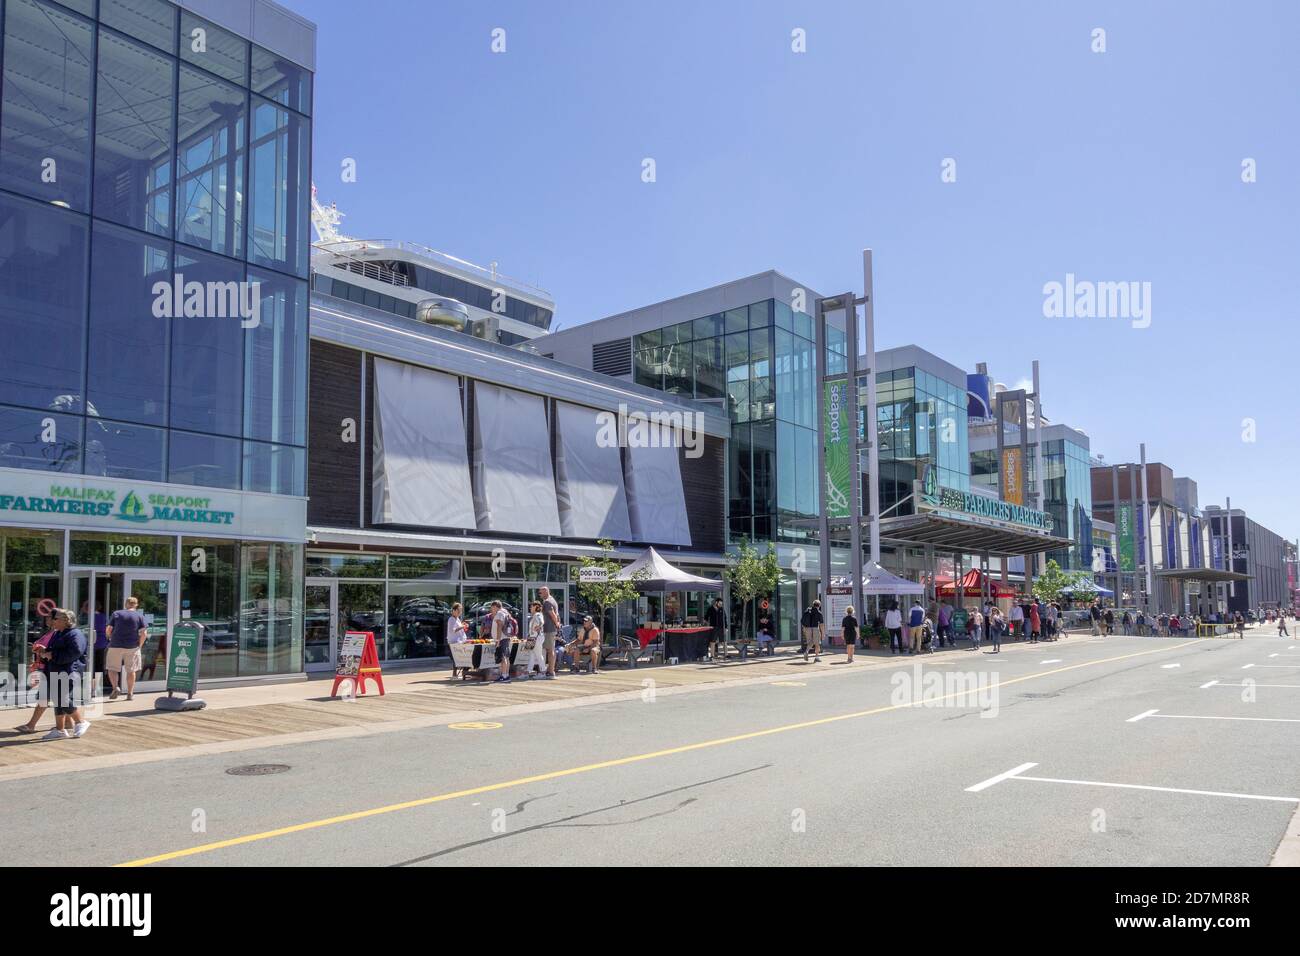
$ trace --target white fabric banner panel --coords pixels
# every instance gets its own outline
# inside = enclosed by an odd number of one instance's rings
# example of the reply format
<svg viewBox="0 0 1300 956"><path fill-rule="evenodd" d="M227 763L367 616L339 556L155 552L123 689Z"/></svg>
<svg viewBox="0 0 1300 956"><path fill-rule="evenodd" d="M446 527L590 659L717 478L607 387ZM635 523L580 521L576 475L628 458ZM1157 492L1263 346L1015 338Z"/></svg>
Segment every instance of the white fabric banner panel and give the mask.
<svg viewBox="0 0 1300 956"><path fill-rule="evenodd" d="M561 533L545 406L541 397L476 381L474 385L474 502L478 531L557 535Z"/></svg>
<svg viewBox="0 0 1300 956"><path fill-rule="evenodd" d="M603 443L608 447L601 447L602 423L597 410L557 401L557 450L556 473L560 524L564 536L577 538L627 540L631 537L620 450L616 441Z"/></svg>
<svg viewBox="0 0 1300 956"><path fill-rule="evenodd" d="M466 440L458 378L431 370L376 358L375 363L375 404L373 420L373 523L464 529L476 529Z"/></svg>
<svg viewBox="0 0 1300 956"><path fill-rule="evenodd" d="M633 540L687 546L692 545L680 468L679 451L675 442L667 441L656 447L638 445L629 441L626 463L626 489Z"/></svg>

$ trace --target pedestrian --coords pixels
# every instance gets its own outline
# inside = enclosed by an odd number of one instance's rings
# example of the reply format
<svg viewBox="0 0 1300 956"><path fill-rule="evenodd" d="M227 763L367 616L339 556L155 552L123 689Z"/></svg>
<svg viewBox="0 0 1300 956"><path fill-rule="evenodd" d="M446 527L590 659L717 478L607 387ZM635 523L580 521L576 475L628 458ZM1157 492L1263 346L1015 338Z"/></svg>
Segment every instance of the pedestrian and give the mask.
<svg viewBox="0 0 1300 956"><path fill-rule="evenodd" d="M921 648L922 630L925 618L925 613L919 599L915 599L909 611L908 623L910 642L909 654L916 654L920 652Z"/></svg>
<svg viewBox="0 0 1300 956"><path fill-rule="evenodd" d="M994 648L994 653L1000 653L1001 638L1004 622L1000 611L997 607L993 607L990 612L987 626Z"/></svg>
<svg viewBox="0 0 1300 956"><path fill-rule="evenodd" d="M1121 622L1124 636L1132 636L1133 620L1131 612L1126 610L1122 613Z"/></svg>
<svg viewBox="0 0 1300 956"><path fill-rule="evenodd" d="M513 643L513 617L504 607L501 601L495 599L491 604L491 635L495 645L494 660L498 668L498 675L494 682L510 682L512 667L511 654Z"/></svg>
<svg viewBox="0 0 1300 956"><path fill-rule="evenodd" d="M891 656L902 651L902 616L896 601L891 601L885 616L885 627L890 636Z"/></svg>
<svg viewBox="0 0 1300 956"><path fill-rule="evenodd" d="M32 660L27 685L29 690L37 691L37 698L32 715L27 722L14 728L18 733L31 733L36 731L38 722L49 706L49 692L50 686L43 657L43 653L56 632L53 623L53 618L42 618L45 626L45 632L33 645L31 649Z"/></svg>
<svg viewBox="0 0 1300 956"><path fill-rule="evenodd" d="M707 613L707 622L711 628L709 654L710 659L717 661L718 657L718 647L721 643L725 656L727 617L721 597L717 597Z"/></svg>
<svg viewBox="0 0 1300 956"><path fill-rule="evenodd" d="M809 649L812 649L814 656L814 663L819 663L821 649L825 636L825 627L820 600L814 600L808 612L808 620L810 624L807 634L807 642L804 652L804 661L807 662Z"/></svg>
<svg viewBox="0 0 1300 956"><path fill-rule="evenodd" d="M1144 611L1139 610L1136 616L1135 623L1138 636L1146 636L1146 629L1147 623Z"/></svg>
<svg viewBox="0 0 1300 956"><path fill-rule="evenodd" d="M1029 617L1031 638L1029 643L1038 643L1041 635L1041 628L1042 616L1039 609L1039 603L1036 601L1030 605L1030 612Z"/></svg>
<svg viewBox="0 0 1300 956"><path fill-rule="evenodd" d="M541 601L534 601L530 607L530 613L525 647L529 652L529 657L525 669L525 677L530 680L537 676L544 676L547 668L544 632L543 628L544 618ZM534 674L534 666L537 670L537 675Z"/></svg>
<svg viewBox="0 0 1300 956"><path fill-rule="evenodd" d="M955 643L952 638L951 630L952 612L952 607L946 602L940 606L937 617L937 623L939 644L940 648L945 647L945 638L950 645Z"/></svg>
<svg viewBox="0 0 1300 956"><path fill-rule="evenodd" d="M547 586L541 586L538 593L542 603L543 623L543 640L546 663L545 679L555 679L557 667L556 652L556 642L561 629L558 604Z"/></svg>
<svg viewBox="0 0 1300 956"><path fill-rule="evenodd" d="M451 652L451 645L463 643L468 639L468 626L463 619L463 605L459 602L455 602L451 607L451 612L446 624L446 642L449 647L449 655ZM454 657L451 677L454 681L460 670L462 678L467 676L469 668L457 668L454 663Z"/></svg>
<svg viewBox="0 0 1300 956"><path fill-rule="evenodd" d="M1091 625L1091 635L1094 637L1101 636L1101 622L1102 618L1100 605L1098 601L1094 600L1090 606L1089 610L1089 614Z"/></svg>
<svg viewBox="0 0 1300 956"><path fill-rule="evenodd" d="M970 633L973 644L971 649L978 650L981 646L982 633L984 626L984 616L980 610L973 609L970 619Z"/></svg>
<svg viewBox="0 0 1300 956"><path fill-rule="evenodd" d="M1289 637L1286 625L1285 617L1283 614L1279 614L1277 618L1278 630L1278 637Z"/></svg>
<svg viewBox="0 0 1300 956"><path fill-rule="evenodd" d="M114 612L105 630L109 640L106 656L106 665L112 690L109 699L116 700L121 695L123 681L126 686L126 696L128 701L132 700L137 673L142 669L141 650L148 637L148 626L144 616L139 610L139 600L133 595L126 598L123 609Z"/></svg>
<svg viewBox="0 0 1300 956"><path fill-rule="evenodd" d="M858 636L858 622L855 615L854 609L851 605L846 608L846 612L841 624L846 647L846 663L853 663L855 646Z"/></svg>
<svg viewBox="0 0 1300 956"><path fill-rule="evenodd" d="M1115 617L1113 609L1108 607L1104 610L1103 618L1105 625L1105 634L1108 636L1114 636L1114 627Z"/></svg>
<svg viewBox="0 0 1300 956"><path fill-rule="evenodd" d="M91 620L94 637L93 648L93 666L91 672L94 676L93 680L98 687L98 693L102 696L108 693L106 686L107 677L105 672L106 656L108 645L107 626L108 616L104 613L102 603L95 603L93 615L89 615L90 601L85 601L82 606L81 614Z"/></svg>
<svg viewBox="0 0 1300 956"><path fill-rule="evenodd" d="M83 736L89 729L89 721L84 718L81 709L85 694L85 678L88 648L86 636L77 626L76 613L67 609L57 609L54 615L55 632L46 647L40 652L45 664L46 675L49 681L49 693L55 709L55 727L42 739L51 741Z"/></svg>
<svg viewBox="0 0 1300 956"><path fill-rule="evenodd" d="M1024 613L1023 609L1019 603L1015 603L1010 606L1009 615L1010 628L1013 639L1017 641L1023 637L1024 623Z"/></svg>

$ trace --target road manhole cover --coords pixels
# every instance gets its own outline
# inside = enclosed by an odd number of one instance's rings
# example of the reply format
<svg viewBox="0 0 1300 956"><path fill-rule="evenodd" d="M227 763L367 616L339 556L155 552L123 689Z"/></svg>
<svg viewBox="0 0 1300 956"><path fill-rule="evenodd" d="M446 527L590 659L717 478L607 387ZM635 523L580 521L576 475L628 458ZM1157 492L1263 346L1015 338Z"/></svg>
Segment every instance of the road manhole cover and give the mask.
<svg viewBox="0 0 1300 956"><path fill-rule="evenodd" d="M1049 693L1023 693L1017 696L1027 699L1043 699L1054 698L1061 695L1057 692L1053 692Z"/></svg>
<svg viewBox="0 0 1300 956"><path fill-rule="evenodd" d="M252 764L228 768L225 772L230 775L241 776L256 776L278 774L290 770L290 765L282 764Z"/></svg>

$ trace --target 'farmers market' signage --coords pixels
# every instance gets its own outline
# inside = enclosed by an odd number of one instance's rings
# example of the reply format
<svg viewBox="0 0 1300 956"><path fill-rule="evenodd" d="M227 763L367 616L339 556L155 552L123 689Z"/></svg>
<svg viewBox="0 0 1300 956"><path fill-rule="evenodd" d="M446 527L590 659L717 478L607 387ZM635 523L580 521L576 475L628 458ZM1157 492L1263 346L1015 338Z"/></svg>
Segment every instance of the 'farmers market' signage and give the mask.
<svg viewBox="0 0 1300 956"><path fill-rule="evenodd" d="M920 505L923 509L955 512L1019 525L1037 530L1049 531L1053 530L1053 520L1050 514L1010 502L943 486L936 486L927 481L933 489L925 488L919 498Z"/></svg>
<svg viewBox="0 0 1300 956"><path fill-rule="evenodd" d="M232 524L236 512L213 508L211 497L186 495L146 494L142 499L133 489L119 500L117 490L87 486L75 487L55 484L50 486L46 495L26 495L0 494L0 511L46 514L64 514L109 517L136 524L147 524L154 520L201 524Z"/></svg>

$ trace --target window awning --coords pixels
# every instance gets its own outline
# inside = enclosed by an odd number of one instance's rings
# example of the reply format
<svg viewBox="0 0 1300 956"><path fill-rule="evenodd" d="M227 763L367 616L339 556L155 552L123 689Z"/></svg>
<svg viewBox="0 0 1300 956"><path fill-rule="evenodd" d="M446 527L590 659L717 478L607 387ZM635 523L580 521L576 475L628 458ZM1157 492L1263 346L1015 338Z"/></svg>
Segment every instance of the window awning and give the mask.
<svg viewBox="0 0 1300 956"><path fill-rule="evenodd" d="M1071 547L1073 540L990 519L958 517L946 513L922 512L918 514L885 518L880 521L881 537L897 543L916 545L933 545L937 550L1004 555L1028 555Z"/></svg>
<svg viewBox="0 0 1300 956"><path fill-rule="evenodd" d="M1253 576L1244 573L1213 568L1176 568L1172 569L1157 569L1154 573L1155 577L1182 580L1202 581L1212 583L1233 583L1251 580Z"/></svg>

